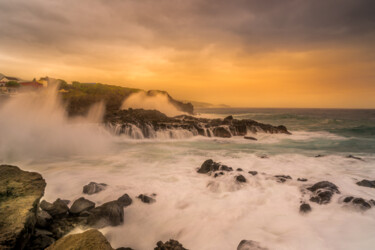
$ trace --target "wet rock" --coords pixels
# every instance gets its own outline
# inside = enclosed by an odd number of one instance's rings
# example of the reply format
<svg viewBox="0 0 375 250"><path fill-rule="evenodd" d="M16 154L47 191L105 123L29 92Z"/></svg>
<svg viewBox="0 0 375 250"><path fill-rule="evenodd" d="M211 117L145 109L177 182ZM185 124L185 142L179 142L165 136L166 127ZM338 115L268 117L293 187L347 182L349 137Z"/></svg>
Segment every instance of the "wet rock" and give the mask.
<svg viewBox="0 0 375 250"><path fill-rule="evenodd" d="M243 169L241 168L237 168L236 171L243 171Z"/></svg>
<svg viewBox="0 0 375 250"><path fill-rule="evenodd" d="M225 165L221 165L220 168L220 170L225 171L229 171L227 172L232 171L233 171L233 168L231 167L229 167Z"/></svg>
<svg viewBox="0 0 375 250"><path fill-rule="evenodd" d="M347 196L349 197L345 197L343 201L344 203L348 203L352 201L354 198L353 196Z"/></svg>
<svg viewBox="0 0 375 250"><path fill-rule="evenodd" d="M311 211L312 210L311 206L307 203L304 203L300 205L300 209L299 209L301 213L307 213Z"/></svg>
<svg viewBox="0 0 375 250"><path fill-rule="evenodd" d="M37 206L41 197L43 196L46 184L41 175L37 173L24 171L15 166L7 165L0 165L0 249L23 249L33 233L37 219L36 217L37 211Z"/></svg>
<svg viewBox="0 0 375 250"><path fill-rule="evenodd" d="M365 187L374 188L375 188L375 180L372 181L364 179L363 180L356 183L357 185Z"/></svg>
<svg viewBox="0 0 375 250"><path fill-rule="evenodd" d="M292 179L291 176L285 175L277 175L273 176L276 177L277 181L283 183L289 179Z"/></svg>
<svg viewBox="0 0 375 250"><path fill-rule="evenodd" d="M257 141L257 138L249 136L244 136L244 139Z"/></svg>
<svg viewBox="0 0 375 250"><path fill-rule="evenodd" d="M161 241L157 242L157 246L153 249L156 250L187 250L187 249L183 247L183 245L177 241L172 239L170 239L170 240L164 243Z"/></svg>
<svg viewBox="0 0 375 250"><path fill-rule="evenodd" d="M225 116L224 121L232 121L234 119L232 115L230 115L226 117Z"/></svg>
<svg viewBox="0 0 375 250"><path fill-rule="evenodd" d="M243 183L247 182L246 178L242 175L239 175L235 177L237 182Z"/></svg>
<svg viewBox="0 0 375 250"><path fill-rule="evenodd" d="M141 194L138 196L136 197L141 200L143 203L147 203L150 204L155 202L156 200L153 198L143 194Z"/></svg>
<svg viewBox="0 0 375 250"><path fill-rule="evenodd" d="M248 173L254 176L258 174L258 172L256 171L249 171Z"/></svg>
<svg viewBox="0 0 375 250"><path fill-rule="evenodd" d="M40 208L47 212L49 214L53 217L64 216L68 214L69 209L66 203L60 199L57 199L56 201L52 203L52 204L44 200L40 203Z"/></svg>
<svg viewBox="0 0 375 250"><path fill-rule="evenodd" d="M46 248L55 242L55 240L52 233L46 230L36 229L34 235L33 235L28 243L28 245L26 248L26 249L35 250L39 249L41 250Z"/></svg>
<svg viewBox="0 0 375 250"><path fill-rule="evenodd" d="M319 204L325 204L329 203L334 193L340 193L337 186L334 184L330 182L326 181L321 181L306 189L312 192L311 196L310 201L315 202Z"/></svg>
<svg viewBox="0 0 375 250"><path fill-rule="evenodd" d="M362 158L351 155L347 155L346 158L354 159L357 160L364 161Z"/></svg>
<svg viewBox="0 0 375 250"><path fill-rule="evenodd" d="M304 178L298 178L297 181L304 182L308 181L308 179Z"/></svg>
<svg viewBox="0 0 375 250"><path fill-rule="evenodd" d="M132 200L128 194L125 194L123 195L117 199L117 200L121 206L125 207L130 205L132 204ZM156 196L156 194L151 194L154 196Z"/></svg>
<svg viewBox="0 0 375 250"><path fill-rule="evenodd" d="M62 237L71 231L76 227L80 225L87 225L87 217L81 217L81 213L80 216L74 216L62 217L54 218L53 220L47 228L47 229L53 233L53 238L58 239ZM85 211L86 212L81 212L83 213L87 212Z"/></svg>
<svg viewBox="0 0 375 250"><path fill-rule="evenodd" d="M220 165L220 164L215 162L211 159L207 160L201 165L201 166L198 170L197 172L200 173L208 173L212 171L217 171L219 169Z"/></svg>
<svg viewBox="0 0 375 250"><path fill-rule="evenodd" d="M361 198L357 198L350 196L346 197L345 198L343 201L345 203L350 203L356 207L362 210L367 210L371 208L371 204L370 206L371 201L366 201L365 199Z"/></svg>
<svg viewBox="0 0 375 250"><path fill-rule="evenodd" d="M45 228L49 226L49 225L52 220L52 216L47 212L43 210L39 209L37 213L37 217L36 226L41 228Z"/></svg>
<svg viewBox="0 0 375 250"><path fill-rule="evenodd" d="M98 228L101 228L107 226L116 226L122 224L124 221L124 213L123 206L117 201L112 201L106 203L91 210L87 220L88 225Z"/></svg>
<svg viewBox="0 0 375 250"><path fill-rule="evenodd" d="M227 128L223 127L219 126L221 127L216 127L212 129L214 136L224 138L228 138L232 137L232 134L231 133Z"/></svg>
<svg viewBox="0 0 375 250"><path fill-rule="evenodd" d="M102 191L107 187L107 184L103 183L90 182L90 183L84 186L83 189L83 193L91 195Z"/></svg>
<svg viewBox="0 0 375 250"><path fill-rule="evenodd" d="M258 242L250 240L242 240L237 247L237 250L268 250L268 248L262 247Z"/></svg>
<svg viewBox="0 0 375 250"><path fill-rule="evenodd" d="M110 244L103 235L102 233L95 229L91 229L79 234L72 234L58 240L46 249L49 250L56 250L77 249L92 249L109 250L113 250Z"/></svg>
<svg viewBox="0 0 375 250"><path fill-rule="evenodd" d="M91 201L84 198L85 197L81 197L75 201L74 202L70 209L70 213L74 215L78 215L83 212L86 211L88 211L94 208L95 207L95 203Z"/></svg>

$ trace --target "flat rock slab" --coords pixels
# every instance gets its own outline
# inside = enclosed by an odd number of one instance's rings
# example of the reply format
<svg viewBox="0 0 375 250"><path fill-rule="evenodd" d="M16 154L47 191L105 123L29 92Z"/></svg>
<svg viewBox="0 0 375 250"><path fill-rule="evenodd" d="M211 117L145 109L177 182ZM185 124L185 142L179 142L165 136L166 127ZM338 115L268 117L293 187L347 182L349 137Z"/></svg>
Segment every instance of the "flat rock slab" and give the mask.
<svg viewBox="0 0 375 250"><path fill-rule="evenodd" d="M79 234L74 234L66 236L60 239L47 248L47 250L57 250L78 249L90 249L95 250L93 249L108 250L113 250L110 244L107 240L102 233L95 229L92 229Z"/></svg>
<svg viewBox="0 0 375 250"><path fill-rule="evenodd" d="M37 206L40 199L44 194L46 183L40 174L32 172L27 172L22 170L15 166L5 165L0 165L0 249L23 249L30 237L35 227Z"/></svg>

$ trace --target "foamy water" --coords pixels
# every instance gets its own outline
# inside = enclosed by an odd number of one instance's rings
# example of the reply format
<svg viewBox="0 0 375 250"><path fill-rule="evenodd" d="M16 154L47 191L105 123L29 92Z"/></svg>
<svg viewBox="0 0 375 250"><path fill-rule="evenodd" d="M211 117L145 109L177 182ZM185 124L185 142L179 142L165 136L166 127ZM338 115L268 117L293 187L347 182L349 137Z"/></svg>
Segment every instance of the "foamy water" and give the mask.
<svg viewBox="0 0 375 250"><path fill-rule="evenodd" d="M341 204L340 197L350 195L375 200L375 189L356 186L355 182L364 178L375 179L375 155L369 151L358 152L354 146L350 149L345 146L353 141L353 137L347 137L325 131L292 130L293 135L279 135L257 134L258 141L251 141L238 137L228 139L200 137L180 134L175 140L162 135L152 139L131 139L125 136L116 137L87 117L77 121L69 121L58 103L45 111L37 111L37 106L47 104L42 102L35 105L31 95L28 105L21 105L22 99L16 99L0 108L1 121L0 126L0 162L17 165L24 169L40 172L48 183L44 198L49 201L61 198L73 201L82 196L93 201L98 205L113 200L127 192L133 199L133 204L125 208L125 223L120 226L101 229L114 248L125 246L139 250L153 249L159 240L177 239L188 249L208 250L235 249L240 241L244 239L259 241L261 245L270 249L372 249L375 244L375 208L362 212ZM341 194L333 196L331 203L327 205L311 204L313 211L305 216L299 213L300 201L308 198L301 195L300 188L322 180L331 181L339 187ZM217 178L195 172L202 163L209 158L232 167L244 169L242 173L247 179L247 183L239 184L234 179L238 172L234 171ZM90 181L109 183L108 189L94 195L82 195L82 187ZM157 193L154 204L144 204L134 197L140 194ZM272 176L277 174L291 175L293 180L278 184ZM362 157L364 161L346 158L349 153ZM309 179L307 183L297 182L297 177ZM250 170L259 171L257 176L247 174ZM31 112L37 112L38 116L26 114ZM317 154L327 155L316 159ZM13 107L13 112L9 112L9 107ZM269 158L259 158L265 154Z"/></svg>

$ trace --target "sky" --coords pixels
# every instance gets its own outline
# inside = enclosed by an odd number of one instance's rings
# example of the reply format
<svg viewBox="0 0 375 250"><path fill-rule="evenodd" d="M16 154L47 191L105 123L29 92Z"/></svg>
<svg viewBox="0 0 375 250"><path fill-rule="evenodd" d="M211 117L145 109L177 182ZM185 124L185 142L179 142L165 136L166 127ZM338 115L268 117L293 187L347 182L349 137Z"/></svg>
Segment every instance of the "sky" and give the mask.
<svg viewBox="0 0 375 250"><path fill-rule="evenodd" d="M241 107L359 108L375 108L375 0L188 0L0 0L0 73L25 79L46 76L64 79L68 81L98 82L136 88L166 90L176 99L197 101Z"/></svg>

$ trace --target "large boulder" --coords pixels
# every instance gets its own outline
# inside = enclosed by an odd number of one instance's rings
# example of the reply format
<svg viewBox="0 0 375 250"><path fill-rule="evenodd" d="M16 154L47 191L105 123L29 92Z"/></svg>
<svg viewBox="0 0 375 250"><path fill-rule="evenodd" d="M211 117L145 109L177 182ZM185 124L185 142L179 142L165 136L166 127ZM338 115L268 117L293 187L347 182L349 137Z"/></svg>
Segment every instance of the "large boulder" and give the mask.
<svg viewBox="0 0 375 250"><path fill-rule="evenodd" d="M268 250L268 248L262 247L258 242L250 240L242 240L239 244L237 248L237 250Z"/></svg>
<svg viewBox="0 0 375 250"><path fill-rule="evenodd" d="M70 211L70 213L74 215L78 215L83 212L88 211L94 208L95 207L95 203L91 201L84 198L85 197L81 197L75 201L74 202L69 211Z"/></svg>
<svg viewBox="0 0 375 250"><path fill-rule="evenodd" d="M46 183L40 174L32 172L23 171L16 166L4 165L0 165L0 249L24 249L25 246L33 233L36 222L37 205L39 204L40 199L44 194Z"/></svg>
<svg viewBox="0 0 375 250"><path fill-rule="evenodd" d="M117 201L113 201L105 203L91 210L87 221L88 225L98 228L101 228L109 225L110 226L116 226L122 224L124 221L124 212L122 204Z"/></svg>
<svg viewBox="0 0 375 250"><path fill-rule="evenodd" d="M132 204L132 200L128 194L125 194L123 195L117 199L118 203L122 206L124 207L128 206Z"/></svg>
<svg viewBox="0 0 375 250"><path fill-rule="evenodd" d="M332 197L335 193L340 193L338 187L334 184L330 182L326 181L321 181L306 189L312 192L311 196L310 201L315 202L319 204L326 204L330 202Z"/></svg>
<svg viewBox="0 0 375 250"><path fill-rule="evenodd" d="M220 164L215 162L211 159L209 159L205 161L198 170L197 172L200 173L208 173L212 171L216 171L219 170Z"/></svg>
<svg viewBox="0 0 375 250"><path fill-rule="evenodd" d="M40 208L45 211L53 217L66 216L69 210L69 209L66 202L58 198L55 202L51 203L48 202L44 200L40 203Z"/></svg>
<svg viewBox="0 0 375 250"><path fill-rule="evenodd" d="M77 234L72 234L64 237L58 240L46 249L49 250L84 250L88 249L93 250L113 250L110 244L107 240L102 233L95 229L90 229L90 230Z"/></svg>
<svg viewBox="0 0 375 250"><path fill-rule="evenodd" d="M84 186L83 189L83 193L91 195L102 191L107 187L107 184L103 183L90 182L90 183Z"/></svg>
<svg viewBox="0 0 375 250"><path fill-rule="evenodd" d="M177 241L172 239L170 239L170 240L164 243L161 241L157 242L157 246L153 249L156 250L187 250L187 249L183 247L183 245Z"/></svg>

